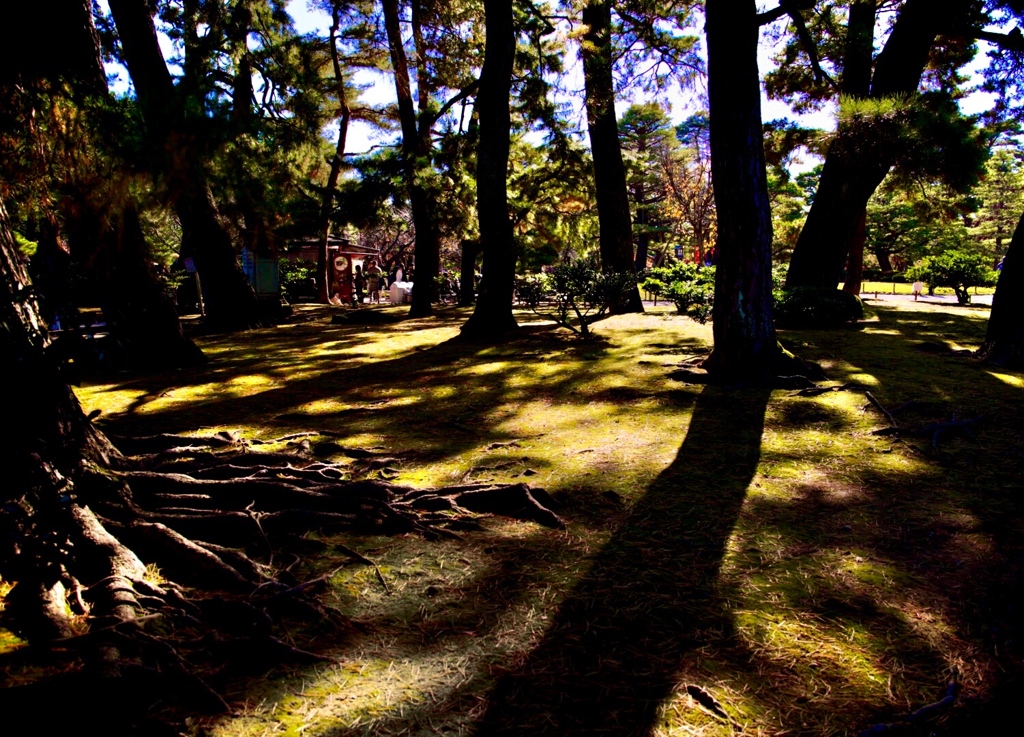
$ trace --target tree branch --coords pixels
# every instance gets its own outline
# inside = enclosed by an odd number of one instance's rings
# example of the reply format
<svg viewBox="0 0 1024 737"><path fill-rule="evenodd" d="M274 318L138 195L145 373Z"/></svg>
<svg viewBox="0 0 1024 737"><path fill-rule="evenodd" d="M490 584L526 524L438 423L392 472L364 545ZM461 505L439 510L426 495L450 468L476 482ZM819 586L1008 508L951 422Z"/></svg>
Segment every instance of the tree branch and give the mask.
<svg viewBox="0 0 1024 737"><path fill-rule="evenodd" d="M816 0L780 0L779 6L765 12L756 15L755 20L759 26L767 25L779 19L785 15L791 15L800 11L812 9Z"/></svg>
<svg viewBox="0 0 1024 737"><path fill-rule="evenodd" d="M460 90L460 92L450 99L443 105L439 109L432 117L434 123L442 117L455 105L459 102L465 99L476 91L479 86L479 80L476 80Z"/></svg>
<svg viewBox="0 0 1024 737"><path fill-rule="evenodd" d="M1024 52L1024 35L1020 28L1015 28L1007 34L988 31L981 29L977 30L972 33L964 34L968 37L986 41L996 45L1005 50Z"/></svg>

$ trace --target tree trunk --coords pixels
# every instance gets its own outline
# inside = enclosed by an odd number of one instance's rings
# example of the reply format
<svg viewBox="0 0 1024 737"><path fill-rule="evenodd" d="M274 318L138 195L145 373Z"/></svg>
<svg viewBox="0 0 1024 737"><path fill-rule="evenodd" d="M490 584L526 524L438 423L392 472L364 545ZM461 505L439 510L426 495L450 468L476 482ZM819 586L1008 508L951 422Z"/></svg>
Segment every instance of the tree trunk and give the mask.
<svg viewBox="0 0 1024 737"><path fill-rule="evenodd" d="M581 45L586 96L586 106L594 169L602 267L605 272L632 273L634 269L632 234L626 174L621 152L614 102L614 91L610 0L590 0L583 10L582 19L587 29ZM638 289L634 286L615 307L615 312L642 312L643 308Z"/></svg>
<svg viewBox="0 0 1024 737"><path fill-rule="evenodd" d="M6 2L4 9L4 26L0 34L0 82L5 84L46 79L52 81L62 80L70 82L74 91L94 95L104 95L107 91L106 77L102 66L100 40L93 21L91 0L62 0L58 2L42 0L38 2ZM29 32L39 32L39 38L29 41L24 35Z"/></svg>
<svg viewBox="0 0 1024 737"><path fill-rule="evenodd" d="M512 312L512 302L515 278L515 249L512 225L508 211L507 178L511 127L510 96L515 46L515 36L513 28L513 9L511 0L485 0L486 39L485 54L476 106L479 122L479 138L477 154L477 206L483 258L483 270L477 303L473 314L462 329L463 335L479 338L497 339L518 326Z"/></svg>
<svg viewBox="0 0 1024 737"><path fill-rule="evenodd" d="M642 182L635 187L635 200L637 204L637 218L636 251L634 269L640 275L646 269L650 242L650 234L648 228L648 222L649 218L646 188Z"/></svg>
<svg viewBox="0 0 1024 737"><path fill-rule="evenodd" d="M890 259L891 253L883 247L874 247L873 252L879 265L880 271L884 274L891 274L894 270Z"/></svg>
<svg viewBox="0 0 1024 737"><path fill-rule="evenodd" d="M330 229L330 219L334 196L342 167L351 112L347 102L347 92L337 47L336 38L340 26L339 9L335 3L332 7L332 23L329 36L333 69L336 80L340 114L337 145L335 155L331 161L331 166L321 208L319 225L320 241L318 245L316 278L318 301L326 305L330 300L330 266L328 262Z"/></svg>
<svg viewBox="0 0 1024 737"><path fill-rule="evenodd" d="M120 38L125 62L133 83L152 146L160 150L178 217L183 230L182 255L193 258L203 284L208 320L217 327L225 329L242 329L261 325L256 296L237 262L230 237L221 224L202 163L195 159L195 153L183 129L182 105L161 52L149 7L145 0L112 0L109 4Z"/></svg>
<svg viewBox="0 0 1024 737"><path fill-rule="evenodd" d="M16 492L18 480L27 480L34 474L31 456L45 451L50 460L66 467L76 462L83 448L93 445L99 458L107 451L108 446L84 416L77 399L60 375L60 367L49 350L51 343L25 264L15 243L4 204L0 199L0 284L4 292L0 296L0 364L6 379L16 390L8 393L9 404L7 410L10 417L18 418L18 431L0 445L0 452L4 457L4 469L13 472L14 484L5 484L4 501Z"/></svg>
<svg viewBox="0 0 1024 737"><path fill-rule="evenodd" d="M412 97L408 62L403 43L399 14L398 0L381 0L396 88L399 116L401 125L404 172L416 234L415 259L415 280L410 311L410 317L431 316L436 287L434 280L440 269L440 238L435 216L436 204L419 170L430 167L430 144L428 111L422 111L417 128L417 117ZM418 89L421 99L429 92L424 89Z"/></svg>
<svg viewBox="0 0 1024 737"><path fill-rule="evenodd" d="M16 390L8 393L7 412L18 420L18 430L0 445L0 461L5 471L5 482L0 497L0 528L4 531L0 544L0 578L18 583L7 599L8 613L18 624L22 634L33 640L45 640L71 634L64 603L61 560L69 540L65 523L74 498L67 476L85 459L104 463L117 453L85 417L77 399L61 375L50 345L50 341L28 274L13 238L4 204L0 204L0 371Z"/></svg>
<svg viewBox="0 0 1024 737"><path fill-rule="evenodd" d="M760 84L757 60L758 29L754 0L707 0L706 25L712 176L718 221L716 285L713 313L714 347L704 366L718 381L768 383L779 351L772 316L771 258L772 230L764 154L760 102Z"/></svg>
<svg viewBox="0 0 1024 737"><path fill-rule="evenodd" d="M98 205L86 203L77 208L80 214L74 221L70 244L74 251L82 251L82 259L91 265L93 274L104 294L104 312L113 335L120 341L127 364L134 368L179 367L198 365L206 360L204 354L183 332L173 304L156 277L134 203L130 202L107 220L97 212Z"/></svg>
<svg viewBox="0 0 1024 737"><path fill-rule="evenodd" d="M459 307L472 306L475 301L475 266L477 257L480 252L480 245L478 241L472 240L463 240L461 246L461 256L459 290Z"/></svg>
<svg viewBox="0 0 1024 737"><path fill-rule="evenodd" d="M255 292L239 266L230 237L220 222L212 193L203 176L196 175L189 184L189 189L179 193L174 202L175 210L182 228L181 256L193 258L201 280L207 322L215 328L229 330L253 328L261 326Z"/></svg>
<svg viewBox="0 0 1024 737"><path fill-rule="evenodd" d="M866 237L866 209L861 215L850 247L847 265L846 276L843 291L859 297L862 285L864 250Z"/></svg>
<svg viewBox="0 0 1024 737"><path fill-rule="evenodd" d="M1018 369L1024 369L1024 215L1021 215L1007 250L995 293L985 342L978 353L988 363Z"/></svg>
<svg viewBox="0 0 1024 737"><path fill-rule="evenodd" d="M873 130L859 127L855 133L842 123L826 155L818 190L793 253L786 283L787 287L810 286L836 288L861 216L870 197L889 171L893 162L893 152ZM872 99L883 99L901 95L912 95L917 89L942 21L957 0L908 0L901 10L891 34L876 61L870 92ZM851 23L866 15L867 8L861 8L857 16L851 15Z"/></svg>

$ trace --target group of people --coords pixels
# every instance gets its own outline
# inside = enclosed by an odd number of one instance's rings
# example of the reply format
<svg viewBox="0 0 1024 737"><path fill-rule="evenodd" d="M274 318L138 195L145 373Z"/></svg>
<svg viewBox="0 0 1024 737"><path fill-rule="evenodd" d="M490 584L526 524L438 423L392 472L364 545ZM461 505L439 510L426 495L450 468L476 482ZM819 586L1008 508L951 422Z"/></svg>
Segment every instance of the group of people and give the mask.
<svg viewBox="0 0 1024 737"><path fill-rule="evenodd" d="M353 283L356 304L363 304L364 292L368 294L370 304L380 304L381 281L386 278L374 259L370 258L366 261L364 269L359 265L354 266Z"/></svg>
<svg viewBox="0 0 1024 737"><path fill-rule="evenodd" d="M381 291L387 289L389 285L388 277L377 264L376 259L370 257L366 262L364 268L359 265L354 266L353 283L353 293L356 304L362 304L366 295L370 304L381 304ZM404 270L402 266L398 265L392 275L391 282L403 282Z"/></svg>

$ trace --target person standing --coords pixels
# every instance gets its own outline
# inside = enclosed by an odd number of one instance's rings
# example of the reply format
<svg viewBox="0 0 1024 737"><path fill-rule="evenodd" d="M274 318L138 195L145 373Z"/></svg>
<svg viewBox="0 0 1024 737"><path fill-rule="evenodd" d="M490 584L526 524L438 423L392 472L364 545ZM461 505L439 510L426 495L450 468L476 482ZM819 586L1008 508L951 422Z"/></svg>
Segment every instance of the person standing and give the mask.
<svg viewBox="0 0 1024 737"><path fill-rule="evenodd" d="M380 282L382 271L377 265L375 260L372 258L367 261L367 265L364 271L367 287L369 302L379 304L380 302Z"/></svg>
<svg viewBox="0 0 1024 737"><path fill-rule="evenodd" d="M360 265L356 265L354 268L354 275L353 277L355 301L357 305L361 305L363 303L365 284L365 278Z"/></svg>

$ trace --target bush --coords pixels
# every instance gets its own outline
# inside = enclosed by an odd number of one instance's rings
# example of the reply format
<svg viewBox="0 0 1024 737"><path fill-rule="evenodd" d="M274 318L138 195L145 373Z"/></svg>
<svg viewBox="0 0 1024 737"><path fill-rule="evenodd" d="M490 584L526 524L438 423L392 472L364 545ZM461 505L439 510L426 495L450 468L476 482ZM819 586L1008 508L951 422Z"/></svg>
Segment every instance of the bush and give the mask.
<svg viewBox="0 0 1024 737"><path fill-rule="evenodd" d="M988 259L981 254L962 250L949 250L938 255L925 258L907 271L908 278L925 282L932 288L941 286L953 288L959 304L964 305L971 303L969 291L970 287L995 285L998 274L988 266Z"/></svg>
<svg viewBox="0 0 1024 737"><path fill-rule="evenodd" d="M589 325L605 314L609 308L623 297L628 289L637 287L633 273L604 273L598 268L582 259L558 263L550 273L521 277L517 283L517 293L520 300L539 315L552 318L559 324L586 338L590 336ZM546 302L555 310L553 315L544 314L540 311ZM577 325L573 325L573 317L577 320Z"/></svg>
<svg viewBox="0 0 1024 737"><path fill-rule="evenodd" d="M715 267L699 267L694 264L677 262L667 267L660 267L648 270L647 277L641 286L652 293L663 294L674 302L679 313L687 315L703 324L710 318L714 301ZM646 285L661 285L662 291L657 293Z"/></svg>
<svg viewBox="0 0 1024 737"><path fill-rule="evenodd" d="M777 325L781 327L816 328L827 328L836 327L863 318L863 304L857 296L835 289L816 287L798 287L791 289L782 289L775 293L774 317Z"/></svg>
<svg viewBox="0 0 1024 737"><path fill-rule="evenodd" d="M281 295L289 302L295 302L304 299L316 299L316 264L308 260L301 260L279 259L279 280Z"/></svg>
<svg viewBox="0 0 1024 737"><path fill-rule="evenodd" d="M656 306L658 298L667 293L667 286L664 282L656 278L650 277L643 280L639 285L642 290L648 294L653 295Z"/></svg>

